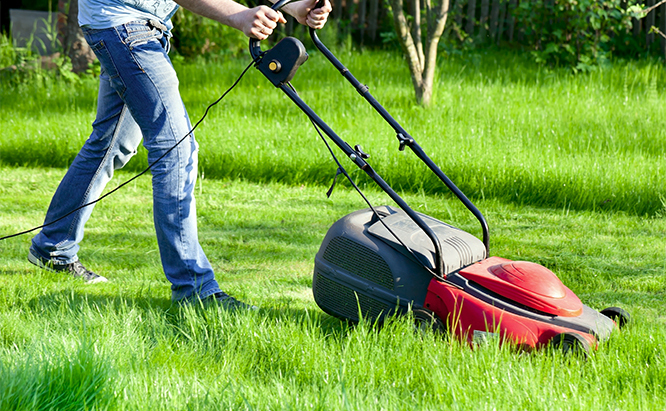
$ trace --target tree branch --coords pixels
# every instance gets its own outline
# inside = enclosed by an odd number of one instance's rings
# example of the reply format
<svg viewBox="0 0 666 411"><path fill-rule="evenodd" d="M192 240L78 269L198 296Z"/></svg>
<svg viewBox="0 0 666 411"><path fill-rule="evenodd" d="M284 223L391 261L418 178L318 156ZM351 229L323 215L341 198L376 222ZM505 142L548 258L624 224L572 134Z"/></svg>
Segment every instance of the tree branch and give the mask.
<svg viewBox="0 0 666 411"><path fill-rule="evenodd" d="M393 10L394 26L398 36L399 41L406 55L410 69L411 76L415 87L421 87L423 69L418 54L417 50L412 37L409 32L408 25L403 10L403 0L389 0Z"/></svg>
<svg viewBox="0 0 666 411"><path fill-rule="evenodd" d="M414 23L412 29L412 37L416 47L421 67L423 67L424 63L424 57L422 40L422 36L421 25L420 0L412 0L412 10Z"/></svg>
<svg viewBox="0 0 666 411"><path fill-rule="evenodd" d="M437 47L444 30L449 12L450 0L440 0L440 4L433 0L412 0L409 9L413 12L412 27L408 24L405 13L403 0L389 0L393 15L394 26L409 66L417 102L426 106L430 104L433 88L437 57ZM426 38L422 40L421 13L421 6L425 10Z"/></svg>

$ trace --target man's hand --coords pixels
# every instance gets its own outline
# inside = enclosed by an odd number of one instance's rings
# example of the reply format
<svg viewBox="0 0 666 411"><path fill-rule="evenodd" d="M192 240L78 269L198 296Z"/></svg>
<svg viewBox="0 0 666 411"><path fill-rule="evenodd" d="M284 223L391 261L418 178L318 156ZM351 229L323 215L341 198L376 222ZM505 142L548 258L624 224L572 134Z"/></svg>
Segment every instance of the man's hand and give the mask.
<svg viewBox="0 0 666 411"><path fill-rule="evenodd" d="M279 11L275 11L266 6L260 6L250 9L232 0L174 0L181 6L195 13L219 22L242 31L246 36L263 40L273 33L271 32L276 28L278 23L286 23L284 17Z"/></svg>
<svg viewBox="0 0 666 411"><path fill-rule="evenodd" d="M284 16L278 11L273 10L266 6L260 6L241 12L242 16L238 16L243 25L241 29L246 36L255 38L261 40L263 40L270 36L279 23L286 23Z"/></svg>
<svg viewBox="0 0 666 411"><path fill-rule="evenodd" d="M174 0L178 4L195 13L217 21L229 26L240 30L247 36L263 40L270 36L279 23L287 23L281 13L266 6L260 6L250 9L232 0ZM313 10L318 0L300 0L286 5L283 10L296 18L299 23L306 25L315 29L319 29L323 27L332 8L329 0L325 0L324 6Z"/></svg>
<svg viewBox="0 0 666 411"><path fill-rule="evenodd" d="M289 3L282 8L286 12L291 15L301 24L306 25L314 29L319 29L323 28L327 20L329 13L333 10L329 0L325 0L324 4L322 7L314 9L318 0L301 0Z"/></svg>

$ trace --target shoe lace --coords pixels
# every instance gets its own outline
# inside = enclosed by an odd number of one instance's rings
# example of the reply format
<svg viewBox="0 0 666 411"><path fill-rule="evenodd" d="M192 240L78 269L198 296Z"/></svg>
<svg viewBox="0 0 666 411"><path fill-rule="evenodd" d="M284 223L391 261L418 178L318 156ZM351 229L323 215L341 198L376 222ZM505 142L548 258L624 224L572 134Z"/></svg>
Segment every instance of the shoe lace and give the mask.
<svg viewBox="0 0 666 411"><path fill-rule="evenodd" d="M96 274L87 269L78 261L75 262L69 265L69 271L73 273L75 276L90 277L94 277L95 275Z"/></svg>

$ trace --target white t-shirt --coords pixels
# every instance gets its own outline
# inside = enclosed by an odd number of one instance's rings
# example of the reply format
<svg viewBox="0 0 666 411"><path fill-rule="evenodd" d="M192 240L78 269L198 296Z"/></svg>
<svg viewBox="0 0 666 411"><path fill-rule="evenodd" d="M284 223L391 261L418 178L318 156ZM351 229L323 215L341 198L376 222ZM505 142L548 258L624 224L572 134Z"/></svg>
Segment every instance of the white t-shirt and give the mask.
<svg viewBox="0 0 666 411"><path fill-rule="evenodd" d="M173 0L79 0L79 7L78 22L81 27L88 27L94 29L104 29L113 27L133 21L157 19L169 29L173 28L170 20L178 8L178 6Z"/></svg>

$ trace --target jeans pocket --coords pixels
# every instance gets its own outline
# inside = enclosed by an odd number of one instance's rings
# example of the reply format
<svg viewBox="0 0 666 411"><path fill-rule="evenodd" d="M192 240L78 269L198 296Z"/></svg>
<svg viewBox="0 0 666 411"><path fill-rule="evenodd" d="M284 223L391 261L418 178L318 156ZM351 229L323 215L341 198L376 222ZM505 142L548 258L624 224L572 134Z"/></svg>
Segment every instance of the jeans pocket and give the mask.
<svg viewBox="0 0 666 411"><path fill-rule="evenodd" d="M126 28L127 36L124 40L125 44L131 49L144 45L151 41L159 42L163 35L163 33L157 29L144 24L128 24L124 27Z"/></svg>
<svg viewBox="0 0 666 411"><path fill-rule="evenodd" d="M115 63L110 54L103 40L97 42L90 45L92 50L98 59L104 71L108 76L114 90L119 93L120 96L123 96L126 89L126 87L120 75Z"/></svg>

